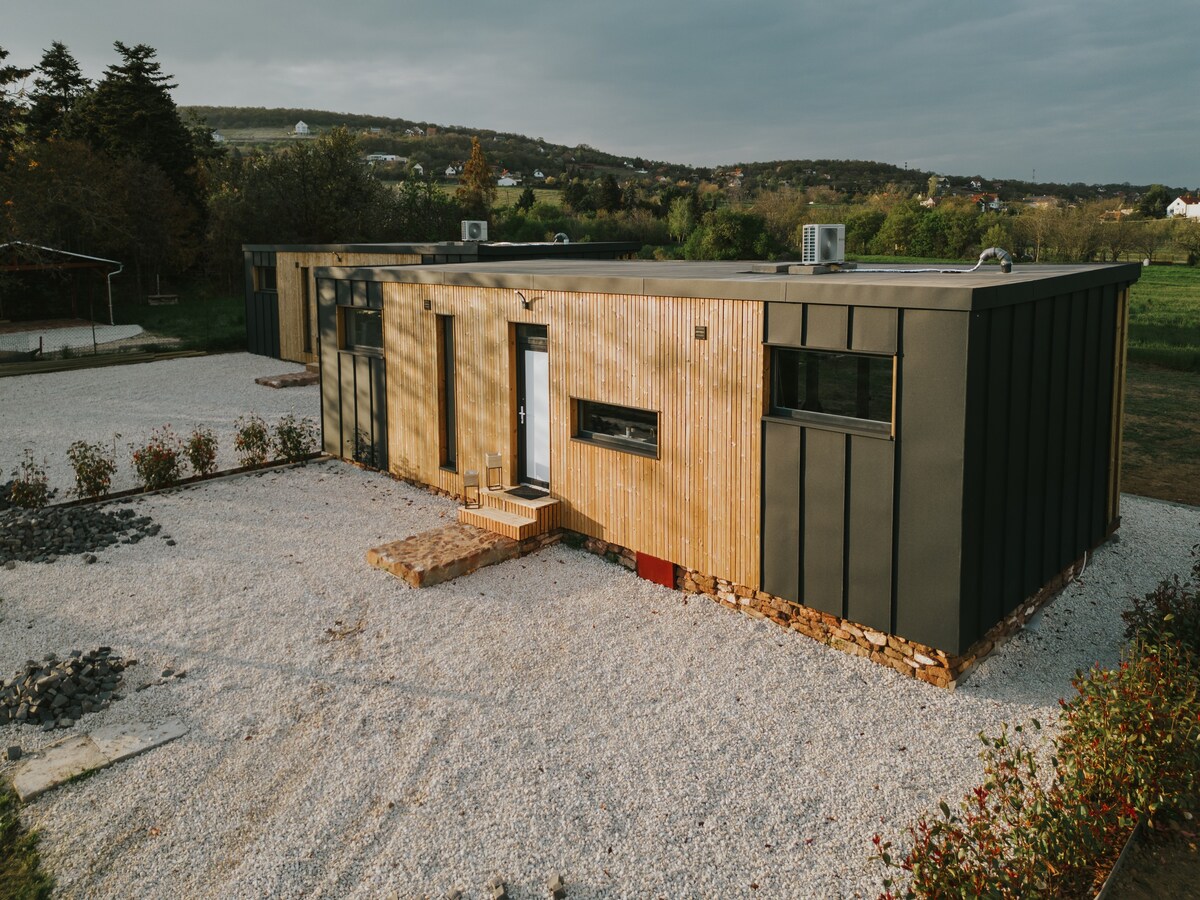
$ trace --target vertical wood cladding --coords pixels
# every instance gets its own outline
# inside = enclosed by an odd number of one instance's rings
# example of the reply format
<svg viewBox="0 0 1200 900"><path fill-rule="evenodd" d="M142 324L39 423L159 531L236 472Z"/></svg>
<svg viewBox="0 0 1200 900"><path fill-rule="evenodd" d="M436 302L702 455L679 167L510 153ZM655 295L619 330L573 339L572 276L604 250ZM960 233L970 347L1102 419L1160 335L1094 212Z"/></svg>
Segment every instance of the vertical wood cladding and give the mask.
<svg viewBox="0 0 1200 900"><path fill-rule="evenodd" d="M562 526L698 570L717 572L745 584L758 584L760 514L758 488L765 378L761 303L699 299L525 291L531 307L525 310L514 290L460 286L386 283L384 317L388 394L389 463L393 473L461 493L461 474L440 470L437 457L436 314L455 316L457 363L455 374L459 470L482 470L484 453L502 451L505 482L512 483L515 471L512 330L519 323L548 325L551 402L551 493L563 502ZM571 398L653 410L659 414L659 458L648 458L572 439ZM695 325L707 325L708 340L695 339Z"/></svg>
<svg viewBox="0 0 1200 900"><path fill-rule="evenodd" d="M316 293L311 282L307 293L310 308L306 317L305 310L306 291L303 283L304 273L309 273L310 282L313 269L319 266L378 266L419 264L422 260L420 254L397 254L334 252L304 252L278 251L271 254L277 261L278 318L276 327L277 335L277 352L273 354L284 360L306 363L316 362L319 333L316 311ZM304 332L306 321L310 329L307 344Z"/></svg>

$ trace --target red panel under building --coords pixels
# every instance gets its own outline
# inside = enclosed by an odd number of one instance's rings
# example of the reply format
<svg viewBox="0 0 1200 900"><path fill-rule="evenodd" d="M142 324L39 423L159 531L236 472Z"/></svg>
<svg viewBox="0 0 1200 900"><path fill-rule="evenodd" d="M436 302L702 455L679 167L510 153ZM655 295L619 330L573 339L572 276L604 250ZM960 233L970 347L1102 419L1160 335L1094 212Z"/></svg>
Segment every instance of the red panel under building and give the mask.
<svg viewBox="0 0 1200 900"><path fill-rule="evenodd" d="M676 587L675 580L674 563L641 552L637 552L637 574L643 578L672 589Z"/></svg>

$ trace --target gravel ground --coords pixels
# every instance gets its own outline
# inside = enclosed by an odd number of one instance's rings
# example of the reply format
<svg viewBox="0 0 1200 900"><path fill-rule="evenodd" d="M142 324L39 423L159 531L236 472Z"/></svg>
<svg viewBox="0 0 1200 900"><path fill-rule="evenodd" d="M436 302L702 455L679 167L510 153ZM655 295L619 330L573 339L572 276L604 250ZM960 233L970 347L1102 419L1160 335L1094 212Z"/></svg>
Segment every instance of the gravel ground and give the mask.
<svg viewBox="0 0 1200 900"><path fill-rule="evenodd" d="M1051 721L1074 669L1117 659L1124 601L1168 572L1183 571L1200 526L1200 511L1126 496L1122 531L1028 630L1001 647L954 693L939 690L696 598L661 588L588 554L559 546L421 591L364 564L368 547L451 521L451 502L337 461L204 483L132 504L164 527L159 538L106 549L92 566L74 558L0 571L0 672L10 673L29 657L104 644L142 661L130 679L151 678L167 666L186 669L188 677L135 693L53 737L108 724L181 718L192 730L169 745L47 794L24 809L26 824L41 830L43 858L64 897L441 896L454 887L477 899L492 876L504 877L514 898L544 897L547 874L563 872L570 897L832 897L877 894L880 874L868 861L874 831L895 836L917 813L967 789L979 775L977 732L1034 716ZM0 744L41 748L52 735L4 725Z"/></svg>
<svg viewBox="0 0 1200 900"><path fill-rule="evenodd" d="M139 486L130 460L132 443L144 444L154 429L168 424L183 438L196 426L212 427L219 441L218 469L232 468L238 464L233 446L235 418L256 412L272 426L284 415L319 417L319 387L313 386L276 389L253 383L256 377L304 370L301 365L243 353L236 353L113 367L0 378L0 483L8 479L28 448L45 464L52 488L59 489L57 500L69 499L75 483L66 449L76 440L115 446L117 466L112 491L119 491Z"/></svg>

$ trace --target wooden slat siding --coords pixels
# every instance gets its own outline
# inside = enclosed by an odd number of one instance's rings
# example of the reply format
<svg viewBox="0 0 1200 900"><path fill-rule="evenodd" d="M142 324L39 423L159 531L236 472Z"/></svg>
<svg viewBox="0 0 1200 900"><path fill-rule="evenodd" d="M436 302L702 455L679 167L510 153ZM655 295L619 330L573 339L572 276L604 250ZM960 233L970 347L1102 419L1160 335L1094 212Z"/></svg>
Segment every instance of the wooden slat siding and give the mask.
<svg viewBox="0 0 1200 900"><path fill-rule="evenodd" d="M310 316L312 352L305 352L303 329L304 323L302 273L307 267L311 279L313 269L322 266L410 265L422 263L420 254L336 253L330 252L280 252L275 253L279 313L278 320L279 342L279 358L300 363L316 362L317 358L316 348L319 342L315 287L310 284Z"/></svg>
<svg viewBox="0 0 1200 900"><path fill-rule="evenodd" d="M505 483L512 483L516 470L515 447L511 438L513 365L509 350L510 323L548 325L551 398L551 493L563 501L562 526L754 587L759 583L759 477L763 391L762 304L753 302L524 291L533 301L531 310L523 310L513 290L472 287L386 283L384 317L388 396L389 467L393 472L461 494L461 473L470 468L482 472L484 452L501 450ZM651 459L571 439L571 397L658 411L660 459ZM435 314L455 316L458 473L442 472L437 464ZM708 325L708 340L695 340L696 324ZM432 299L432 310L421 308L425 298Z"/></svg>

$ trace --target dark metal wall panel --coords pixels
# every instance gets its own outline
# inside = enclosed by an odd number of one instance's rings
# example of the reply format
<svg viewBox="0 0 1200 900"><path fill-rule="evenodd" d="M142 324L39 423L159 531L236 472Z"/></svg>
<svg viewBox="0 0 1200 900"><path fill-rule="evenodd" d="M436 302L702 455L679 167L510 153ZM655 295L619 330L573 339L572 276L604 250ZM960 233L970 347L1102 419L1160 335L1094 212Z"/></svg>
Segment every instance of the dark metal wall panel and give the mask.
<svg viewBox="0 0 1200 900"><path fill-rule="evenodd" d="M817 304L805 304L806 325L804 339L804 345L809 347L831 349L846 349L849 341L848 316L848 307Z"/></svg>
<svg viewBox="0 0 1200 900"><path fill-rule="evenodd" d="M1054 302L1051 298L1043 298L1032 305L1032 320L1029 342L1030 350L1028 436L1026 444L1025 520L1023 525L1024 561L1021 590L1023 596L1032 596L1043 583L1042 571L1043 549L1046 531L1045 500L1047 480L1047 457L1049 400Z"/></svg>
<svg viewBox="0 0 1200 900"><path fill-rule="evenodd" d="M1008 497L1006 456L1008 447L1006 436L1009 427L1012 329L1012 307L1003 307L984 314L988 327L987 386L985 405L986 415L986 430L983 462L984 496L981 555L981 577L978 596L980 620L995 623L1003 616L1003 583L1008 556L1005 544L1005 513Z"/></svg>
<svg viewBox="0 0 1200 900"><path fill-rule="evenodd" d="M1024 599L1025 559L1024 531L1026 519L1028 468L1027 448L1030 432L1032 365L1032 330L1034 319L1034 304L1011 306L1010 383L1007 434L997 435L997 441L1004 444L1006 497L1004 512L1004 570L1002 612L1007 615Z"/></svg>
<svg viewBox="0 0 1200 900"><path fill-rule="evenodd" d="M1046 449L1047 460L1044 505L1044 540L1041 550L1041 566L1039 582L1044 584L1060 570L1054 567L1060 555L1059 541L1062 525L1066 463L1065 458L1068 354L1071 325L1071 306L1068 296L1052 299L1053 307L1052 343L1048 398Z"/></svg>
<svg viewBox="0 0 1200 900"><path fill-rule="evenodd" d="M863 436L850 436L849 441L849 493L846 513L847 519L846 618L883 631L891 631L893 474L895 454L895 442Z"/></svg>
<svg viewBox="0 0 1200 900"><path fill-rule="evenodd" d="M1066 414L1063 459L1063 494L1057 559L1074 559L1082 542L1078 534L1078 511L1080 500L1078 470L1082 442L1081 429L1083 399L1084 351L1087 311L1087 295L1081 291L1070 295L1071 318L1067 346Z"/></svg>
<svg viewBox="0 0 1200 900"><path fill-rule="evenodd" d="M898 311L894 309L863 307L853 307L851 311L851 332L850 349L866 352L883 353L895 353L897 348L897 333Z"/></svg>
<svg viewBox="0 0 1200 900"><path fill-rule="evenodd" d="M762 531L762 576L763 590L782 598L798 602L802 599L800 595L801 545L801 509L802 427L769 421L763 424L764 429L762 489L763 508Z"/></svg>
<svg viewBox="0 0 1200 900"><path fill-rule="evenodd" d="M839 616L844 615L844 567L843 560L845 531L846 451L847 434L808 428L804 440L803 512L802 519L804 554L802 585L802 600L807 606Z"/></svg>
<svg viewBox="0 0 1200 900"><path fill-rule="evenodd" d="M320 348L320 357L323 447L325 452L334 455L342 455L342 428L340 410L340 397L339 354L337 344L337 329L336 284L328 279L321 279L317 281L318 315L318 329Z"/></svg>
<svg viewBox="0 0 1200 900"><path fill-rule="evenodd" d="M247 348L250 353L278 358L280 354L279 341L278 294L270 291L253 291L247 296L246 318Z"/></svg>
<svg viewBox="0 0 1200 900"><path fill-rule="evenodd" d="M1097 506L1103 505L1104 497L1094 498L1092 488L1096 458L1094 440L1096 425L1096 396L1099 390L1099 349L1097 345L1100 333L1101 301L1100 288L1091 288L1085 296L1087 313L1083 329L1082 384L1082 396L1080 406L1080 452L1076 462L1078 501L1076 512L1076 553L1081 554L1092 546L1092 513Z"/></svg>
<svg viewBox="0 0 1200 900"><path fill-rule="evenodd" d="M386 377L386 367L383 358L371 358L371 366L372 426L373 430L372 439L376 465L385 470L390 469L388 449Z"/></svg>
<svg viewBox="0 0 1200 900"><path fill-rule="evenodd" d="M1117 324L1118 288L1115 284L1102 288L1097 342L1098 352L1096 403L1096 424L1094 436L1094 466L1091 490L1096 503L1089 540L1093 545L1104 539L1108 532L1108 483L1112 449L1114 371L1116 363L1114 352Z"/></svg>
<svg viewBox="0 0 1200 900"><path fill-rule="evenodd" d="M804 335L804 308L802 304L768 303L766 318L766 339L768 343L796 346L802 346Z"/></svg>
<svg viewBox="0 0 1200 900"><path fill-rule="evenodd" d="M903 315L901 419L898 423L898 438L902 449L896 495L898 501L895 632L910 639L951 652L960 650L962 522L964 453L969 313L953 311L905 310Z"/></svg>

